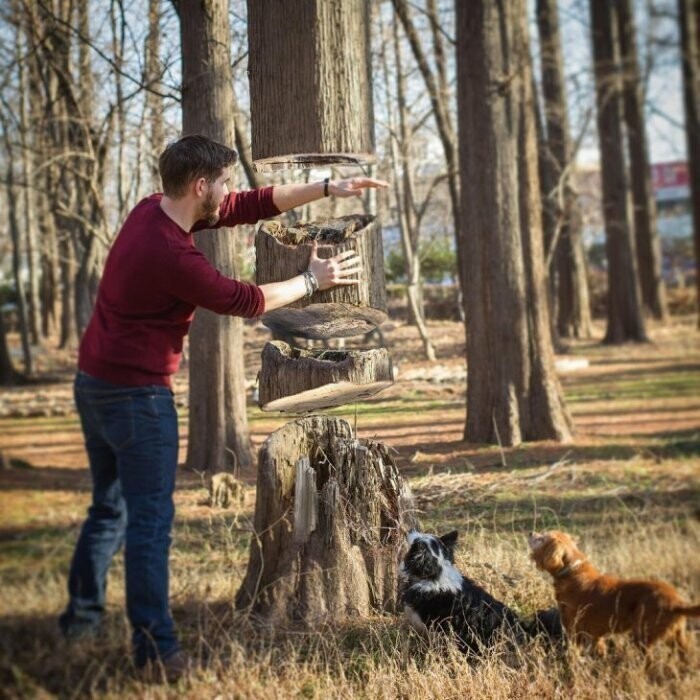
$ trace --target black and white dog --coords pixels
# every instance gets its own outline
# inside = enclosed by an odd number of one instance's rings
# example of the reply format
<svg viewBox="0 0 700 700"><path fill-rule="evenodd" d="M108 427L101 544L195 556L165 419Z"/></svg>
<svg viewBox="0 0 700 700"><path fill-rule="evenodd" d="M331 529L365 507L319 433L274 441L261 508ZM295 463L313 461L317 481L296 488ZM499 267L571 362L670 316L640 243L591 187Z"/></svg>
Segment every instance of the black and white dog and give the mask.
<svg viewBox="0 0 700 700"><path fill-rule="evenodd" d="M435 629L455 638L460 649L466 653L477 654L503 640L518 645L542 633L552 641L561 639L563 634L558 609L539 611L532 621L523 621L517 614L459 571L454 565L454 550L459 532L454 531L440 537L413 531L408 534L409 549L400 568L403 575L402 598L406 615L411 625L421 633Z"/></svg>

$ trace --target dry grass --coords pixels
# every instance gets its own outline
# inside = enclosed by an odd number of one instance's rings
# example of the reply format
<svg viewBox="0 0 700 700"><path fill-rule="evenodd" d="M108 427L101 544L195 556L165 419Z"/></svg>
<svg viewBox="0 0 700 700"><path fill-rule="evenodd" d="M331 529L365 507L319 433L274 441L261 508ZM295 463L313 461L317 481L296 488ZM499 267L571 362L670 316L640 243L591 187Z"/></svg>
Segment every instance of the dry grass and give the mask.
<svg viewBox="0 0 700 700"><path fill-rule="evenodd" d="M145 687L134 679L128 652L128 628L116 604L112 604L106 639L65 649L58 637L53 617L64 602L62 573L38 572L21 584L4 588L5 603L11 598L14 612L3 609L2 682L5 695L16 697L85 697L236 697L375 698L652 697L695 697L700 686L698 641L685 665L670 650L659 648L653 652L654 663L648 668L636 650L620 638L604 661L581 653L552 654L537 646L525 650L517 660L495 653L478 663L469 663L453 648L420 640L400 619L388 616L350 622L346 628L311 632L289 631L265 632L255 628L243 614L235 612L229 604L245 567L245 553L240 532L226 529L224 517L196 526L184 524L178 528L173 566L174 610L186 647L207 661L207 666L170 689ZM651 572L675 583L687 593L700 590L700 572L697 562L700 524L690 522L662 523L632 532L625 527L585 541L593 559L609 570L633 575ZM552 604L551 585L530 564L522 538L483 529L470 534L461 544L458 563L462 569L509 604L525 612ZM208 565L204 569L194 564L201 556L182 546L197 539L208 542L211 549L200 554ZM111 599L116 603L121 597L119 565L112 581Z"/></svg>
<svg viewBox="0 0 700 700"><path fill-rule="evenodd" d="M398 616L351 620L341 629L265 631L255 627L245 615L233 610L231 603L246 569L255 488L249 480L239 512L214 511L202 505L206 493L196 477L183 475L177 497L178 512L172 557L172 608L186 649L207 663L173 688L144 686L135 678L129 655L129 631L123 614L123 568L116 559L110 579L106 638L68 648L60 639L55 618L65 603L65 575L88 494L74 417L0 420L0 447L33 463L33 467L0 474L0 697L375 698L688 698L700 696L700 633L693 627L693 650L685 664L670 650L658 647L648 665L624 639L617 639L605 660L572 650L556 655L534 645L515 660L497 652L474 664L446 645L419 639ZM566 392L580 429L574 446L542 444L504 451L457 442L464 411L459 388L412 384L410 397L400 391L368 406L358 423L367 436L378 435L399 448L399 461L409 478L426 531L461 530L457 562L463 571L522 614L553 605L552 584L529 562L524 535L529 529L558 526L578 536L584 550L600 568L625 576L655 576L672 582L689 599L700 600L700 410L695 389L700 385L700 351L694 331L685 328L657 332L655 345L619 349L577 347L594 361L589 372L565 377ZM440 434L416 438L415 417ZM268 418L252 425L262 434L273 426Z"/></svg>

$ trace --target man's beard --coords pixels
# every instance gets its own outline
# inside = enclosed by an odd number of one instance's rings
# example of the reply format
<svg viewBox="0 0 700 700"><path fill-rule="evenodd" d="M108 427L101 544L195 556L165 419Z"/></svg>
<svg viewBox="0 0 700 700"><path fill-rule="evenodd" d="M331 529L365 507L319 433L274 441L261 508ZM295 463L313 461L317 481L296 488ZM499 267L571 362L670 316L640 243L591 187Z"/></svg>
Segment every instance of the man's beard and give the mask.
<svg viewBox="0 0 700 700"><path fill-rule="evenodd" d="M214 197L212 192L209 192L200 209L198 220L204 220L209 224L215 224L219 218L219 206L214 204Z"/></svg>

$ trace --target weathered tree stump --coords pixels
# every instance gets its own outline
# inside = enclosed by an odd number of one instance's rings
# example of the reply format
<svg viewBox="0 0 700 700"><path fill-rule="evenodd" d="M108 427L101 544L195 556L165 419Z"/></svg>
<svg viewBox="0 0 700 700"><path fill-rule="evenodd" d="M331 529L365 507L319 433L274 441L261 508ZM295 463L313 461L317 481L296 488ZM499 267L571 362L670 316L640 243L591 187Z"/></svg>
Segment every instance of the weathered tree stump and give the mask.
<svg viewBox="0 0 700 700"><path fill-rule="evenodd" d="M340 163L374 163L373 117L369 34L369 3L365 0L282 2L278 0L248 0L249 70L252 131L252 153L256 169L262 171Z"/></svg>
<svg viewBox="0 0 700 700"><path fill-rule="evenodd" d="M400 475L387 447L381 443L356 440L347 421L326 416L313 416L292 421L267 438L260 451L253 539L247 573L236 598L238 609L249 609L259 618L271 624L340 622L350 615L366 615L373 611L395 611L398 600L398 557L407 531L416 526L409 487Z"/></svg>
<svg viewBox="0 0 700 700"><path fill-rule="evenodd" d="M293 348L281 341L267 342L263 350L259 386L259 405L263 411L302 412L342 405L372 396L392 384L392 363L386 348L356 351Z"/></svg>
<svg viewBox="0 0 700 700"><path fill-rule="evenodd" d="M258 230L256 237L256 283L263 284L282 281L298 275L307 269L313 241L318 242L318 255L322 258L332 257L346 250L354 250L361 258L363 270L359 284L333 287L263 315L262 322L273 331L295 335L303 338L320 339L358 335L372 331L387 318L383 252L381 229L374 216L351 215L340 218L285 227L276 221L265 222Z"/></svg>

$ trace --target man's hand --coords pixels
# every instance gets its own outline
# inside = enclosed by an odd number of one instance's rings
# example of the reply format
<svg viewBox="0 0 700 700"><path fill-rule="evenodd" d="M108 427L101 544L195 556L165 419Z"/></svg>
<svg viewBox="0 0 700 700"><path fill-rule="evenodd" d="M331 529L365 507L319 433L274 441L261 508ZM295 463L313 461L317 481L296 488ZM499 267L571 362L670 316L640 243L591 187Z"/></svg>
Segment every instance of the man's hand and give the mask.
<svg viewBox="0 0 700 700"><path fill-rule="evenodd" d="M372 178L364 177L356 177L352 178L339 180L330 180L328 188L329 194L333 196L344 198L355 196L361 196L364 190L368 188L381 189L388 187L388 182Z"/></svg>
<svg viewBox="0 0 700 700"><path fill-rule="evenodd" d="M361 259L354 250L343 251L334 257L326 259L319 258L317 252L318 244L314 241L308 266L308 270L314 274L319 284L319 290L325 290L338 285L355 285L359 283L359 279L349 279L349 277L362 272Z"/></svg>

